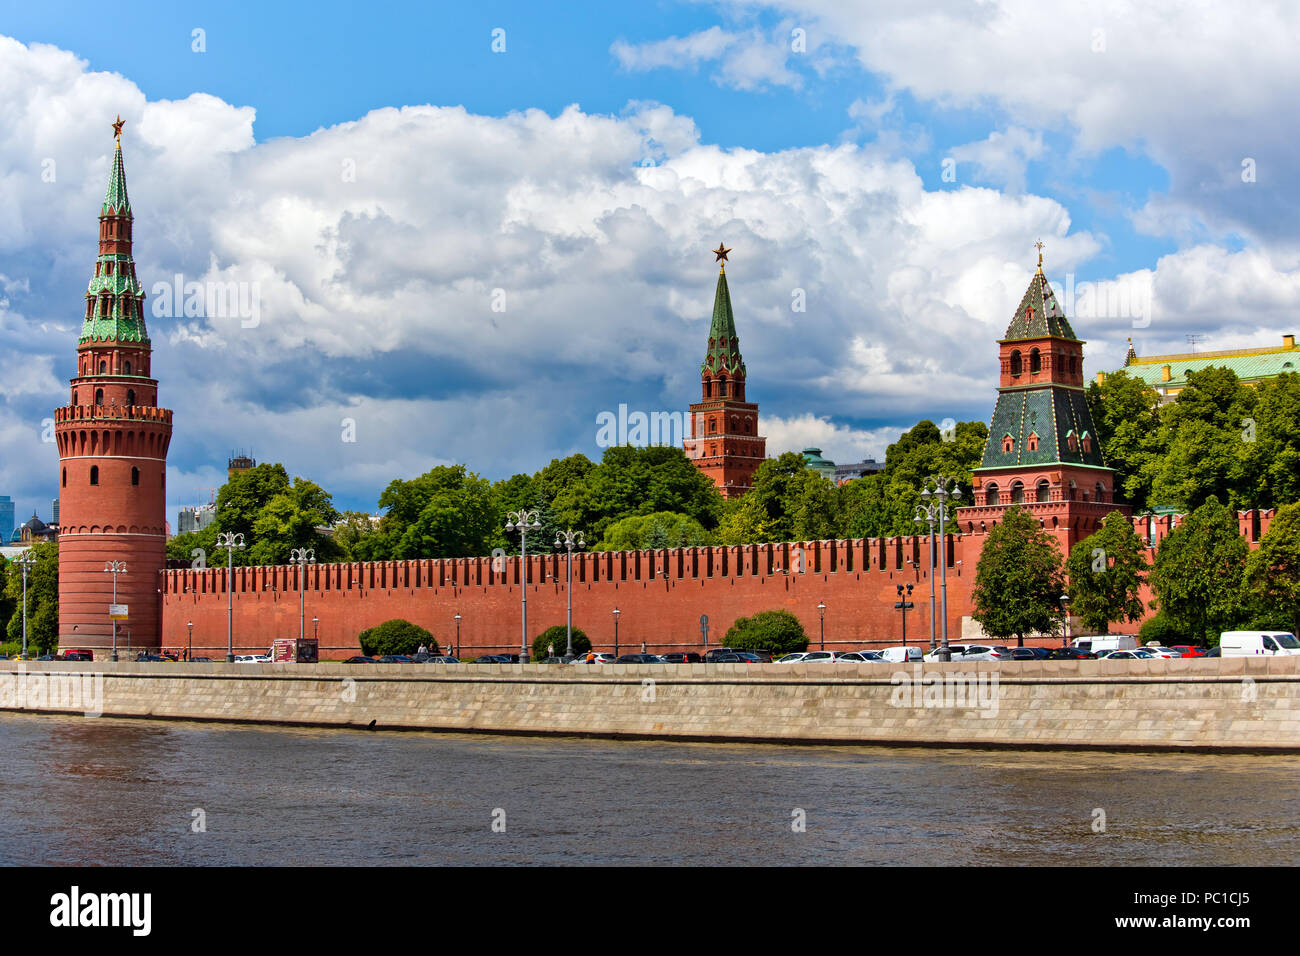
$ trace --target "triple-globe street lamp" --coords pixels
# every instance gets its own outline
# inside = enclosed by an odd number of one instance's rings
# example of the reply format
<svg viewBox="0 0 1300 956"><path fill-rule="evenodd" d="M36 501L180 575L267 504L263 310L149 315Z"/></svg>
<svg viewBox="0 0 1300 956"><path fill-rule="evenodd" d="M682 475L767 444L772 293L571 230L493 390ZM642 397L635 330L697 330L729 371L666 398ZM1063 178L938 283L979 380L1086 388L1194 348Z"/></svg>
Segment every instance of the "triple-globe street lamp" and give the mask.
<svg viewBox="0 0 1300 956"><path fill-rule="evenodd" d="M117 605L117 574L127 572L126 562L113 560L105 563L104 572L113 574L113 593L112 604ZM117 618L114 612L110 616L112 623L112 648L111 661L117 661L118 657L116 640L117 628Z"/></svg>
<svg viewBox="0 0 1300 956"><path fill-rule="evenodd" d="M585 548L585 540L583 532L570 529L562 532L558 531L554 545L556 549L564 548L567 554L567 580L566 589L567 607L566 630L567 639L566 648L566 659L571 659L573 655L572 638L572 559L574 548L581 550Z"/></svg>
<svg viewBox="0 0 1300 956"><path fill-rule="evenodd" d="M948 662L951 658L947 627L946 583L946 526L948 502L961 500L961 491L956 481L939 474L925 479L921 493L922 503L918 505L914 520L918 524L928 524L930 544L931 651L936 650L934 577L936 568L936 549L935 526L938 525L939 537L945 552L938 564L940 573L941 611L939 619L941 623L942 643L939 653L939 660Z"/></svg>
<svg viewBox="0 0 1300 956"><path fill-rule="evenodd" d="M22 601L22 641L21 656L25 660L27 656L28 636L28 621L27 580L29 568L33 567L38 562L29 549L23 551L15 561L22 569L23 592Z"/></svg>
<svg viewBox="0 0 1300 956"><path fill-rule="evenodd" d="M228 571L226 581L226 586L228 601L228 652L226 658L226 662L234 662L235 657L233 653L233 596L232 582L233 568L233 551L245 549L244 535L240 533L227 532L218 534L216 544L217 549L225 548L228 553Z"/></svg>
<svg viewBox="0 0 1300 956"><path fill-rule="evenodd" d="M305 640L305 570L308 565L314 565L316 561L314 549L305 548L291 549L290 563L298 565L299 569L298 573L300 589L300 641Z"/></svg>
<svg viewBox="0 0 1300 956"><path fill-rule="evenodd" d="M529 659L527 632L527 564L526 537L529 530L537 531L542 528L539 518L539 510L521 510L508 513L508 520L504 530L508 532L519 531L521 538L521 558L520 573L521 595L521 640L520 663L527 663Z"/></svg>

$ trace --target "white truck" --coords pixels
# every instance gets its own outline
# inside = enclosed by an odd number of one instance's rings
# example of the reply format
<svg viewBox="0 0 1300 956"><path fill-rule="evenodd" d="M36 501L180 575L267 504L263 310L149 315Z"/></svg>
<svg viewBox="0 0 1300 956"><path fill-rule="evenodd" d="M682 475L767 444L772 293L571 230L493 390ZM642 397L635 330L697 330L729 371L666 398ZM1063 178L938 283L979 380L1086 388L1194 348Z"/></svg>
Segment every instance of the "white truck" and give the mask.
<svg viewBox="0 0 1300 956"><path fill-rule="evenodd" d="M1107 651L1118 650L1131 650L1137 648L1137 637L1133 635L1095 635L1076 638L1069 645L1081 651L1090 652L1096 655Z"/></svg>
<svg viewBox="0 0 1300 956"><path fill-rule="evenodd" d="M1300 643L1292 633L1277 631L1235 631L1222 633L1220 637L1220 653L1222 657L1255 656L1291 656L1300 655Z"/></svg>

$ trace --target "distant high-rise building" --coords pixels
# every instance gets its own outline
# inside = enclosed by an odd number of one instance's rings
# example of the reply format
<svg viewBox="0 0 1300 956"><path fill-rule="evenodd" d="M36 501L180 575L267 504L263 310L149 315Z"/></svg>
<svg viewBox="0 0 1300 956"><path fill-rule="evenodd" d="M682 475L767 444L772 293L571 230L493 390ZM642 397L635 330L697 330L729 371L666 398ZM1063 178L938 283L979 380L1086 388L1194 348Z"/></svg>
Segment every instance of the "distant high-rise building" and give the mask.
<svg viewBox="0 0 1300 956"><path fill-rule="evenodd" d="M0 544L8 543L14 531L15 513L15 506L9 495L0 496Z"/></svg>
<svg viewBox="0 0 1300 956"><path fill-rule="evenodd" d="M57 530L59 523L59 498L52 499L52 517L51 526Z"/></svg>
<svg viewBox="0 0 1300 956"><path fill-rule="evenodd" d="M250 470L256 466L256 460L249 456L239 455L230 457L228 461L228 480L233 478L236 474Z"/></svg>
<svg viewBox="0 0 1300 956"><path fill-rule="evenodd" d="M203 506L180 508L178 515L178 534L184 534L201 530L209 525L215 520L216 512L215 504L201 505Z"/></svg>

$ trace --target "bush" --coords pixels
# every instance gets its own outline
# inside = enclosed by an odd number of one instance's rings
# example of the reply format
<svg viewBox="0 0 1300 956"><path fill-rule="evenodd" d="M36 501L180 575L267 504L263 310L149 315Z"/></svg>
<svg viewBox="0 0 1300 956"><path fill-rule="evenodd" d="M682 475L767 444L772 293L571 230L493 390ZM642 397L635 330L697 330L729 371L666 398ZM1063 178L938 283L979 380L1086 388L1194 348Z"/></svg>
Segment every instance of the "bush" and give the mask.
<svg viewBox="0 0 1300 956"><path fill-rule="evenodd" d="M368 656L401 655L414 654L422 644L428 647L429 652L436 655L440 653L438 645L431 632L404 619L392 619L361 632L358 638L363 654Z"/></svg>
<svg viewBox="0 0 1300 956"><path fill-rule="evenodd" d="M1181 626L1162 610L1141 626L1138 637L1140 645L1153 641L1165 646L1170 646L1189 642L1199 643L1195 637L1190 637L1186 628Z"/></svg>
<svg viewBox="0 0 1300 956"><path fill-rule="evenodd" d="M774 657L807 649L809 642L801 623L795 615L785 610L770 610L736 620L723 639L723 646L738 649L769 650Z"/></svg>
<svg viewBox="0 0 1300 956"><path fill-rule="evenodd" d="M21 641L8 641L10 642L0 643L0 657L13 657L21 654Z"/></svg>
<svg viewBox="0 0 1300 956"><path fill-rule="evenodd" d="M537 636L532 643L532 658L534 662L543 660L548 656L547 651L548 644L553 644L556 656L564 656L567 644L567 630L565 625L557 625L547 629ZM572 646L575 654L584 654L591 649L592 645L586 634L575 626L572 631Z"/></svg>

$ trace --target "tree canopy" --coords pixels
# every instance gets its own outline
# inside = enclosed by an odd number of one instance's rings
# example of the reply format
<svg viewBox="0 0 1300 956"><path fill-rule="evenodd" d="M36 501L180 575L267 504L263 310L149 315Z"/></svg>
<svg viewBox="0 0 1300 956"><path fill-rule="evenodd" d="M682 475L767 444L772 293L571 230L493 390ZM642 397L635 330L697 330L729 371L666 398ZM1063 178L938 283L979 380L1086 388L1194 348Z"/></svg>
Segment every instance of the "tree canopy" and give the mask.
<svg viewBox="0 0 1300 956"><path fill-rule="evenodd" d="M1241 622L1246 613L1242 584L1247 562L1248 545L1240 533L1235 515L1212 494L1206 502L1186 517L1160 544L1150 582L1158 605L1169 618L1184 629L1188 639L1216 644L1220 633Z"/></svg>
<svg viewBox="0 0 1300 956"><path fill-rule="evenodd" d="M1103 521L1100 529L1074 546L1067 561L1069 580L1070 611L1081 619L1081 625L1091 633L1107 634L1111 622L1136 622L1144 616L1146 608L1140 596L1140 590L1146 580L1147 565L1144 544L1134 530L1130 518L1118 511L1113 511Z"/></svg>
<svg viewBox="0 0 1300 956"><path fill-rule="evenodd" d="M990 637L1006 640L1015 637L1020 645L1026 635L1059 633L1065 616L1059 600L1064 587L1061 552L1054 538L1038 526L1037 521L1024 509L1013 506L1006 509L1002 520L991 529L985 541L978 564L972 598L974 607L972 616Z"/></svg>

